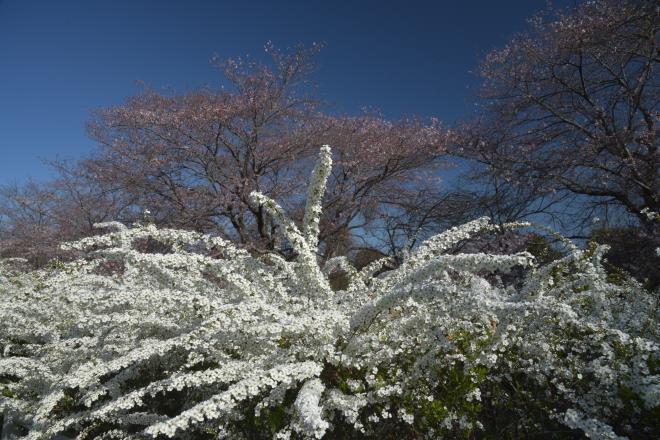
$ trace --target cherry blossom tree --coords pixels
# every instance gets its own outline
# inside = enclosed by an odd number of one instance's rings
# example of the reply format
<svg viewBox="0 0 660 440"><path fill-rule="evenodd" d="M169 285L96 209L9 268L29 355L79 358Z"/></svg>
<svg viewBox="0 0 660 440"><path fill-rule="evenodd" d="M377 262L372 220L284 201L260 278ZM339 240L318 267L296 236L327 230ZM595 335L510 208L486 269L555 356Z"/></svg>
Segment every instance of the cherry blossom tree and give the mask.
<svg viewBox="0 0 660 440"><path fill-rule="evenodd" d="M24 185L12 184L0 188L0 255L6 257L19 256L39 267L52 259L66 256L59 247L61 240L69 240L96 233L93 224L114 219L131 222L139 218L141 214L136 208L129 194L117 191L105 182L92 179L85 174L85 168L80 164L69 164L60 162L51 164L57 168L59 174L56 179L46 182L31 181Z"/></svg>
<svg viewBox="0 0 660 440"><path fill-rule="evenodd" d="M121 105L97 110L88 125L89 134L100 146L90 157L71 164L54 164L59 175L55 181L27 187L6 188L0 201L5 219L2 244L5 257L18 254L23 247L33 248L31 260L42 263L61 254L55 244L59 240L70 240L94 233L92 224L114 218L128 223L140 220L147 209L150 221L159 225L213 233L232 240L253 251L276 250L291 257L295 251L269 213L250 199L249 194L256 190L279 200L298 223L303 219L304 177L312 165L313 154L320 145L333 144L336 164L329 179L320 228L319 254L323 259L371 246L385 221L401 210L394 200L421 200L420 193L438 185L437 173L444 165L447 130L436 120L409 118L391 121L374 112L354 116L331 114L314 97L310 75L315 69L314 58L322 46L298 47L282 52L269 44L265 46L271 62L265 63L246 58L215 61L229 86L218 89L205 88L181 94L160 93L147 88Z"/></svg>
<svg viewBox="0 0 660 440"><path fill-rule="evenodd" d="M264 209L250 201L249 193L259 191L279 200L300 221L305 190L302 177L311 166L310 153L323 144L335 145L336 165L330 180L321 227L321 252L326 258L351 246L354 234L364 234L388 212L383 202L397 196L407 197L419 190L419 182L431 182L421 177L442 167L446 131L437 120L423 121L413 118L390 121L377 114L338 116L322 112L318 102L311 97L309 74L313 71L315 55L319 47L282 52L269 45L265 48L273 56L270 65L241 59L218 63L232 88L218 90L206 89L168 96L148 90L127 100L123 105L98 111L89 126L89 133L102 147L99 153L84 164L96 178L115 185L150 210L158 224L218 233L255 250L274 249L291 249L278 231L279 227Z"/></svg>
<svg viewBox="0 0 660 440"><path fill-rule="evenodd" d="M200 230L214 229L243 243L261 240L273 246L273 226L262 209L250 203L249 193L254 190L264 191L273 196L284 197L297 191L300 185L299 170L290 166L293 161L306 159L309 151L310 133L300 128L311 117L316 103L301 91L313 66L312 59L319 47L308 50L300 48L285 55L269 45L265 49L272 54L273 68L248 60L230 60L219 64L225 76L233 86L232 90L197 90L181 95L168 96L149 90L128 99L124 105L98 111L89 126L90 135L103 146L99 153L87 163L100 179L119 183L121 190L134 194L144 206L149 208L157 221Z"/></svg>
<svg viewBox="0 0 660 440"><path fill-rule="evenodd" d="M480 136L462 152L469 157L487 157L499 176L535 187L540 195L563 192L582 198L601 207L620 208L648 225L642 210L646 208L657 213L660 204L658 167L657 133L660 99L660 77L658 73L658 29L660 25L660 13L655 2L640 0L596 0L582 3L571 10L545 13L531 20L531 30L514 38L503 48L490 53L482 64L481 73L485 81L482 93L486 123L490 130L505 134L495 142L491 136ZM585 215L592 215L589 210L583 209Z"/></svg>

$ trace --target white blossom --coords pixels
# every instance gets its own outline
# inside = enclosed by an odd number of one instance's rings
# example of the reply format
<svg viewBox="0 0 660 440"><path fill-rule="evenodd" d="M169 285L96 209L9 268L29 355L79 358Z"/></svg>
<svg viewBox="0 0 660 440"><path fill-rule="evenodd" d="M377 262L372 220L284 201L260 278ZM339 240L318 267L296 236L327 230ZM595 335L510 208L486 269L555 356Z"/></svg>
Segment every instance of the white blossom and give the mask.
<svg viewBox="0 0 660 440"><path fill-rule="evenodd" d="M626 429L658 410L660 391L657 298L633 280L611 283L602 264L605 247L579 248L565 238L566 255L540 268L530 254L446 253L466 239L500 230L485 217L436 235L410 252L400 264L386 257L358 271L345 256L331 259L321 267L316 254L321 203L331 164L331 150L325 146L314 169L302 226L298 227L274 200L254 192L251 201L266 208L298 255L292 262L274 254L254 256L219 237L140 224L130 227L114 222L96 225L106 233L63 245L80 253L81 259L34 271L21 270L17 261L0 261L0 413L4 419L3 440L27 432L27 440L74 435L80 438L244 438L255 433L274 438L335 438L342 434L378 438L387 428L419 433L420 438L453 438L489 429L487 406L535 408L534 414L512 420L521 431L532 433L539 422L560 423L593 438L623 438ZM150 237L170 250L160 254L139 252L133 244ZM339 269L350 279L345 291L332 291L328 277ZM512 272L515 281L507 284L495 277ZM120 269L106 273L99 270L112 262ZM522 223L503 227L530 227Z"/></svg>

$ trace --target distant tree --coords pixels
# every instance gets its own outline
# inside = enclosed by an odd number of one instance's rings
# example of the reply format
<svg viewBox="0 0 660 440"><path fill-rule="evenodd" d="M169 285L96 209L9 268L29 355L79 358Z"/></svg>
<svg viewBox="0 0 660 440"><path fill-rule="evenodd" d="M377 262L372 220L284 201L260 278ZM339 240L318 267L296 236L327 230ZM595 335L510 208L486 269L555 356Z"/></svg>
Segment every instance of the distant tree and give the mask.
<svg viewBox="0 0 660 440"><path fill-rule="evenodd" d="M655 291L660 285L660 273L658 269L660 262L657 252L658 246L658 238L649 235L647 231L642 228L627 227L629 228L595 228L591 233L590 239L600 244L607 244L610 248L606 254L605 267L610 274L610 279L617 282L617 277L621 279L624 273L634 276L650 291Z"/></svg>
<svg viewBox="0 0 660 440"><path fill-rule="evenodd" d="M62 257L66 255L58 248L62 241L75 239L95 233L93 224L110 220L131 221L138 217L133 201L126 194L104 184L104 182L89 178L81 164L52 163L60 173L56 179L46 182L31 181L24 185L6 185L0 189L0 256L26 258L33 264L39 266L44 264L54 257Z"/></svg>
<svg viewBox="0 0 660 440"><path fill-rule="evenodd" d="M504 48L491 52L482 64L481 73L485 81L482 92L484 113L483 118L489 131L503 134L503 138L479 135L462 152L465 156L480 159L487 158L487 163L499 177L533 190L541 197L554 193L567 193L600 208L622 208L642 223L652 228L642 213L644 207L656 212L660 209L657 135L660 106L659 44L660 10L656 2L641 0L597 0L582 3L569 11L540 15L531 20L532 30L513 38ZM593 215L589 209L582 209L583 216Z"/></svg>
<svg viewBox="0 0 660 440"><path fill-rule="evenodd" d="M466 160L452 190L452 199L461 200L460 217L457 224L478 216L488 216L499 224L522 220L529 220L545 223L554 223L565 230L577 229L581 226L582 216L570 215L575 208L580 209L584 212L584 207L575 202L575 195L568 191L558 189L546 180L523 172L513 163L503 156L511 149L511 132L508 127L494 126L487 117L460 124L454 132L450 148L453 155Z"/></svg>
<svg viewBox="0 0 660 440"><path fill-rule="evenodd" d="M272 59L270 63L236 59L217 63L229 84L228 88L195 90L184 94L163 94L147 89L118 106L98 110L88 125L89 135L100 144L97 152L71 166L61 167L57 193L47 196L56 206L68 209L69 214L59 219L53 209L43 222L58 231L48 233L53 239L91 234L93 222L109 220L108 215L119 215L118 220L135 221L146 208L153 222L160 225L214 233L231 239L256 252L275 250L286 254L292 251L278 225L264 209L249 198L251 191L259 191L279 200L300 222L306 194L305 182L310 171L313 156L324 143L332 145L335 165L329 178L320 233L320 256L325 259L339 253L350 253L353 247L364 247L384 219L394 214L387 203L393 199L412 198L436 181L427 177L444 165L446 131L437 120L423 121L412 117L391 122L375 112L348 117L327 113L313 96L310 77L315 67L314 58L320 47L298 48L282 52L267 44L266 49ZM113 204L112 199L125 203L121 211ZM98 204L113 208L104 212Z"/></svg>
<svg viewBox="0 0 660 440"><path fill-rule="evenodd" d="M53 218L54 200L53 193L35 182L29 182L23 186L15 185L8 185L0 189L0 254L4 257L22 257L40 265L52 257L59 238Z"/></svg>
<svg viewBox="0 0 660 440"><path fill-rule="evenodd" d="M412 184L422 171L437 167L444 150L444 131L436 120L426 124L413 118L392 122L372 113L356 117L332 116L319 112L318 102L311 98L306 87L317 47L284 53L267 46L273 58L273 67L254 62L230 60L221 64L225 77L235 86L230 90L199 90L182 95L166 96L150 91L131 98L124 105L99 111L89 126L90 133L102 146L100 153L86 164L100 180L116 183L151 210L157 223L220 233L255 249L279 249L277 226L262 207L254 205L249 198L250 191L261 191L284 202L288 209L300 214L305 191L301 184L309 170L309 153L322 144L332 144L337 164L330 179L320 237L325 257L345 249L352 231L362 230L387 213L380 206L387 197L417 191Z"/></svg>
<svg viewBox="0 0 660 440"><path fill-rule="evenodd" d="M304 92L308 74L314 68L313 57L319 47L308 50L301 48L285 54L268 45L265 49L272 55L274 69L254 61L230 60L218 64L234 89L202 89L179 95L168 96L149 90L128 99L124 105L98 111L89 125L89 133L101 146L101 150L86 164L98 179L115 183L124 191L132 194L141 204L149 209L157 223L200 230L215 230L245 243L260 242L272 248L274 228L263 209L250 203L249 193L254 190L263 191L274 197L283 198L298 192L303 178L300 167L291 167L292 161L305 161L309 156L313 133L309 129L309 121L313 118L317 103Z"/></svg>

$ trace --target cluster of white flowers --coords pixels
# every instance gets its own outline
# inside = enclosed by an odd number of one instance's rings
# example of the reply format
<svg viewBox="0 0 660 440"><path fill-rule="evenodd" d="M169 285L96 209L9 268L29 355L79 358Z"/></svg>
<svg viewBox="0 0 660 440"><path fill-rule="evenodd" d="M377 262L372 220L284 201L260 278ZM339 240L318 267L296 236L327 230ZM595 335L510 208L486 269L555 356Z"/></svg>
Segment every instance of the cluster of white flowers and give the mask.
<svg viewBox="0 0 660 440"><path fill-rule="evenodd" d="M357 271L346 258L334 258L321 267L317 263L318 228L322 195L331 165L331 151L326 145L314 170L302 227L290 220L276 202L259 193L251 196L279 222L298 257L292 262L275 255L254 256L217 237L144 225L101 224L115 231L68 244L67 248L87 252L82 259L36 271L17 270L15 260L0 263L0 413L2 417L2 439L100 438L111 439L174 438L380 438L394 433L402 438L455 438L494 428L515 430L522 438L543 426L596 438L656 435L660 390L657 299L631 280L613 284L600 264L605 248L568 246L567 256L539 268L531 255L447 254L455 245L477 233L496 229L484 218L439 234L412 251L396 270L382 271L386 258ZM346 290L333 291L327 278L338 269L350 278ZM136 240L154 239L166 249L161 253L138 252ZM525 273L506 286L499 276L516 267Z"/></svg>

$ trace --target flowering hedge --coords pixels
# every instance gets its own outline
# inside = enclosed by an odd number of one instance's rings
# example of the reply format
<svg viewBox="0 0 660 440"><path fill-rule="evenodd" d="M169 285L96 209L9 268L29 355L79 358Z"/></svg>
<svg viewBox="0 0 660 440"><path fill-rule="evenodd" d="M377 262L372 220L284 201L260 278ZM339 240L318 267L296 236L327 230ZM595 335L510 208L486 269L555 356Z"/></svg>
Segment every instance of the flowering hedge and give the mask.
<svg viewBox="0 0 660 440"><path fill-rule="evenodd" d="M254 192L253 203L263 205L278 222L298 257L292 262L273 254L256 257L220 238L192 232L108 223L99 226L113 231L65 245L70 249L85 251L85 258L30 273L12 269L12 262L4 262L0 276L0 412L3 418L3 438L49 439L58 437L86 439L161 438L466 438L502 435L517 438L535 435L560 438L651 438L659 434L660 372L656 299L632 280L610 282L601 264L604 247L577 248L568 241L566 256L539 268L531 255L446 254L455 245L477 234L499 229L484 218L432 237L407 256L397 269L383 272L384 259L357 271L346 258L333 258L320 268L316 256L320 205L331 164L331 149L324 147L313 173L302 228L289 219L276 202ZM145 239L156 240L167 252L143 253L134 244ZM333 291L327 279L339 271L350 279L345 290ZM497 277L514 269L525 273L507 286Z"/></svg>

